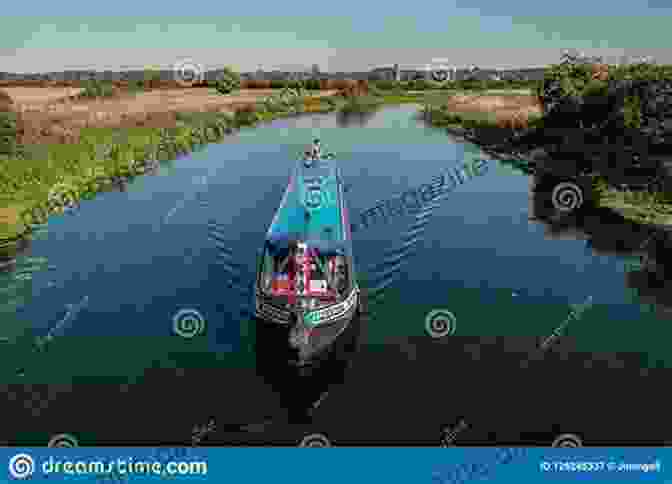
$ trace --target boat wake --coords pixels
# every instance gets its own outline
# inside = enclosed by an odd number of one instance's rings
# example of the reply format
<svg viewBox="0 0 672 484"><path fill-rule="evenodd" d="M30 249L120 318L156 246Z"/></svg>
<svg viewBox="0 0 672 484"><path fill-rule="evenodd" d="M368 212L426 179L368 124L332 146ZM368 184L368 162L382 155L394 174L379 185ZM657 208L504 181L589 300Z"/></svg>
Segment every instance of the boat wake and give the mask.
<svg viewBox="0 0 672 484"><path fill-rule="evenodd" d="M419 212L415 214L414 221L406 231L402 233L400 241L396 246L384 252L383 261L366 268L366 273L370 279L368 294L368 315L370 320L374 320L376 316L376 310L384 305L386 290L398 280L411 257L416 253L419 245L424 239L425 232L435 210L441 204L439 199L421 208Z"/></svg>
<svg viewBox="0 0 672 484"><path fill-rule="evenodd" d="M222 270L226 281L226 288L234 293L234 304L236 304L235 312L239 317L246 318L253 316L250 306L250 302L253 295L253 286L255 277L253 269L238 262L231 247L231 242L226 238L225 233L230 233L230 228L223 225L213 220L209 220L207 227L209 240L214 246L217 252L214 265ZM232 300L227 297L226 300Z"/></svg>

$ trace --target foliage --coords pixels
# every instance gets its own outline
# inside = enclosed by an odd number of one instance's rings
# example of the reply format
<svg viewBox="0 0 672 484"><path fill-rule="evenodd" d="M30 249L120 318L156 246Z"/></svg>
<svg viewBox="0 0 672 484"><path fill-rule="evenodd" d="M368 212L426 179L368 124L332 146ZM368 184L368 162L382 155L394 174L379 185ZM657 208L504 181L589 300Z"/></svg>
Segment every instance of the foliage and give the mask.
<svg viewBox="0 0 672 484"><path fill-rule="evenodd" d="M221 94L226 95L230 94L239 89L240 89L241 83L240 75L231 68L226 66L218 78L215 84L216 91Z"/></svg>
<svg viewBox="0 0 672 484"><path fill-rule="evenodd" d="M242 106L236 107L234 113L234 122L239 126L247 126L252 125L257 122L260 118L257 107L253 104L248 104Z"/></svg>
<svg viewBox="0 0 672 484"><path fill-rule="evenodd" d="M367 112L377 109L383 102L383 100L375 96L367 95L369 96L356 96L348 97L346 102L341 107L340 112L346 113Z"/></svg>
<svg viewBox="0 0 672 484"><path fill-rule="evenodd" d="M309 90L319 90L321 86L320 81L319 79L310 79L305 82L305 88Z"/></svg>
<svg viewBox="0 0 672 484"><path fill-rule="evenodd" d="M17 147L16 143L17 139L17 117L16 113L7 111L8 112L0 112L0 155L11 155L15 153Z"/></svg>
<svg viewBox="0 0 672 484"><path fill-rule="evenodd" d="M85 85L83 90L80 95L81 96L87 98L112 97L115 93L113 84L109 82L90 80Z"/></svg>
<svg viewBox="0 0 672 484"><path fill-rule="evenodd" d="M380 80L371 82L374 88L387 91L399 89L403 87L402 83L392 80Z"/></svg>
<svg viewBox="0 0 672 484"><path fill-rule="evenodd" d="M642 122L641 101L639 96L626 96L624 100L624 124L626 128L640 128Z"/></svg>

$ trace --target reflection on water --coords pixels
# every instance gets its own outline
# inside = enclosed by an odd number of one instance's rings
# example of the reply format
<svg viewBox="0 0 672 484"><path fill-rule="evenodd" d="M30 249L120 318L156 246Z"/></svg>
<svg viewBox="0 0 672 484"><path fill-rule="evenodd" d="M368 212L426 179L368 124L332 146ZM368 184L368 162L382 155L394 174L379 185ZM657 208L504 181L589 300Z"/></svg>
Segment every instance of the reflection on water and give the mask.
<svg viewBox="0 0 672 484"><path fill-rule="evenodd" d="M590 199L578 209L570 213L563 213L554 208L552 201L552 187L557 184L559 179L549 174L532 174L531 201L529 213L530 220L545 225L546 235L553 239L565 239L586 240L586 246L596 255L617 256L624 259L625 270L624 279L625 286L635 291L643 305L654 304L658 316L670 319L672 308L672 241L672 228L642 225L628 220L611 209L598 207Z"/></svg>
<svg viewBox="0 0 672 484"><path fill-rule="evenodd" d="M339 127L365 127L369 121L371 121L375 116L378 110L372 109L366 109L358 111L352 111L338 112L336 116L336 122Z"/></svg>
<svg viewBox="0 0 672 484"><path fill-rule="evenodd" d="M274 342L276 349L281 346L276 343L286 344L286 339L273 342L261 341L266 335L257 334L256 353L257 372L273 389L279 396L291 423L305 423L310 421L313 410L327 398L329 390L335 385L344 383L346 372L361 343L362 326L366 316L362 315L354 318L346 329L336 339L333 346L325 357L306 367L298 367L288 364L285 352L271 350Z"/></svg>

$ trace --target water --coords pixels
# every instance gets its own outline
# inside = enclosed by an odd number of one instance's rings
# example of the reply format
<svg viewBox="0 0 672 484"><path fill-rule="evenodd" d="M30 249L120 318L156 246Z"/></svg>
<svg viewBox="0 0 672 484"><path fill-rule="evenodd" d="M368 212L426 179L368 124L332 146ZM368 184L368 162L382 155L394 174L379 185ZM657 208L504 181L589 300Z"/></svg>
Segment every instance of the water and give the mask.
<svg viewBox="0 0 672 484"><path fill-rule="evenodd" d="M324 141L328 149L337 153L349 190L347 195L352 218L375 204L425 183L458 163L484 157L476 147L455 142L441 130L429 128L412 119L415 106L400 106L359 118L353 126L330 114L280 120L244 131L224 142L163 166L155 176L140 177L122 191L102 194L73 214L53 217L17 262L17 270L0 274L1 346L0 373L6 383L70 383L76 381L139 381L150 369L195 366L251 369L249 378L254 377L253 330L247 318L257 251L279 203L297 154L316 136ZM424 317L432 310L447 310L455 316L454 333L444 338L503 336L529 339L532 343L514 359L523 359L564 324L559 340L578 353L628 353L644 367L669 360L669 317L664 309L664 295L644 302L633 287L652 289L644 282L634 287L624 269L627 253L607 253L593 246L597 240L621 238L620 226L588 217L574 223L563 236L552 223L529 220L540 201L531 194L531 177L494 160L484 175L469 180L419 214L402 217L354 233L355 262L362 285L370 290L372 316L362 335L364 360L401 346L411 360L419 356L415 339L431 344ZM193 309L202 315L202 329L196 337L177 336L173 316L182 309ZM572 307L589 300L579 317L565 324ZM48 351L33 351L47 339Z"/></svg>

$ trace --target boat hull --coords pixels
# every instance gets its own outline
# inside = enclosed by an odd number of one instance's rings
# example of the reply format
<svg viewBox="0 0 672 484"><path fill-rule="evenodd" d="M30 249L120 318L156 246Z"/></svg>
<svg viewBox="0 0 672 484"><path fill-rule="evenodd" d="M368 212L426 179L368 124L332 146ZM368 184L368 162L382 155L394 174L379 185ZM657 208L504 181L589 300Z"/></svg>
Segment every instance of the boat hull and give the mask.
<svg viewBox="0 0 672 484"><path fill-rule="evenodd" d="M329 323L309 328L306 335L306 328L302 323L288 324L280 324L276 321L267 320L259 316L255 317L256 335L256 351L273 360L277 364L284 364L298 368L306 368L318 365L335 353L339 352L339 344L351 325L360 323L360 309L358 304L343 316Z"/></svg>

